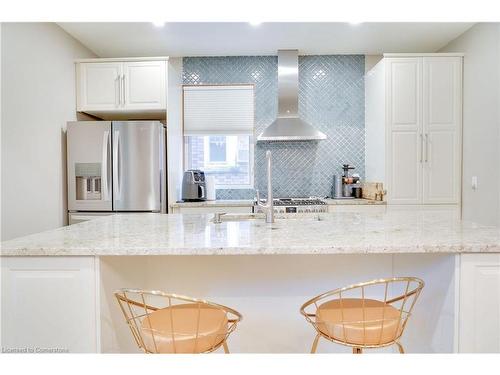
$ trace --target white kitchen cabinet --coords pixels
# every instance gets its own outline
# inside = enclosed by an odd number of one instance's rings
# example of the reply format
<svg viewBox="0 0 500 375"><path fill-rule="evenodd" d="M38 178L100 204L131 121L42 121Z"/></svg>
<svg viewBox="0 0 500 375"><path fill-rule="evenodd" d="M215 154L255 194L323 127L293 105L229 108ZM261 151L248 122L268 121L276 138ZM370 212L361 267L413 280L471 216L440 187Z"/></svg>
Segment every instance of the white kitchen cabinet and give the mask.
<svg viewBox="0 0 500 375"><path fill-rule="evenodd" d="M387 76L387 115L388 141L387 153L389 170L387 174L389 178L388 185L388 197L391 202L411 204L420 203L422 195L422 183L421 150L419 146L422 125L421 106L421 75L421 66L419 58L406 58L402 59L391 59L386 62Z"/></svg>
<svg viewBox="0 0 500 375"><path fill-rule="evenodd" d="M123 63L123 108L130 110L152 110L156 109L160 110L166 108L166 68L165 61L134 61Z"/></svg>
<svg viewBox="0 0 500 375"><path fill-rule="evenodd" d="M462 79L462 56L454 54L396 55L390 54L385 56L366 77L367 111L368 135L366 139L367 159L373 156L375 145L385 153L385 168L367 163L367 176L385 176L386 191L388 204L460 204L461 185ZM382 101L369 98L369 95L385 95L385 111L376 110L370 106L380 106ZM385 134L385 138L382 142L378 134ZM380 172L380 168L385 170L385 174ZM380 79L381 75L385 76L385 80Z"/></svg>
<svg viewBox="0 0 500 375"><path fill-rule="evenodd" d="M500 352L500 254L462 254L460 262L460 287L459 320L459 342L458 346L459 352L479 353Z"/></svg>
<svg viewBox="0 0 500 375"><path fill-rule="evenodd" d="M423 203L458 203L460 199L461 159L462 89L462 59L455 57L426 57L422 59L423 69L423 96L424 100L423 107L423 134L425 148L423 158Z"/></svg>
<svg viewBox="0 0 500 375"><path fill-rule="evenodd" d="M98 260L94 257L2 257L1 268L2 273L1 298L2 347L7 350L17 348L35 352L45 349L54 349L74 353L90 352L94 353L100 351L100 316L98 298Z"/></svg>
<svg viewBox="0 0 500 375"><path fill-rule="evenodd" d="M136 118L149 119L164 119L166 115L166 82L167 58L151 59L132 58L134 59L86 59L77 61L77 111L87 113L105 119L132 119Z"/></svg>
<svg viewBox="0 0 500 375"><path fill-rule="evenodd" d="M99 111L113 111L118 109L121 105L121 87L122 63L118 62L107 62L105 63L82 63L78 64L77 74L78 106L78 111L85 112L98 110Z"/></svg>
<svg viewBox="0 0 500 375"><path fill-rule="evenodd" d="M387 174L389 179L387 186L387 201L392 204L396 203L403 204L413 204L422 203L422 170L420 158L419 138L422 136L416 131L401 131L397 130L391 132L389 140L389 157L388 168L390 169Z"/></svg>

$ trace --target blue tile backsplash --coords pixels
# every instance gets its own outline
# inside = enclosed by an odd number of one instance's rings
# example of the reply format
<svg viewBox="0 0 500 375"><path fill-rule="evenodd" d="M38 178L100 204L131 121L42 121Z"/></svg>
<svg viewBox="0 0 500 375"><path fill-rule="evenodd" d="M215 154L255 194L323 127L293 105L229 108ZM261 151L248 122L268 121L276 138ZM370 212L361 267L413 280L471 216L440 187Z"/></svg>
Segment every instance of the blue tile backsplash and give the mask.
<svg viewBox="0 0 500 375"><path fill-rule="evenodd" d="M364 122L364 55L322 55L320 56L299 56L299 115L328 136L326 140L315 142L256 142L256 138L277 116L277 56L205 57L184 57L183 62L183 84L210 84L251 83L255 84L255 168L255 185L265 197L266 187L265 151L269 149L273 152L273 190L275 197L327 196L331 194L332 175L341 173L341 164L348 163L356 167L355 171L364 179L364 151L365 147ZM254 190L246 189L217 189L217 199L248 199L254 197Z"/></svg>

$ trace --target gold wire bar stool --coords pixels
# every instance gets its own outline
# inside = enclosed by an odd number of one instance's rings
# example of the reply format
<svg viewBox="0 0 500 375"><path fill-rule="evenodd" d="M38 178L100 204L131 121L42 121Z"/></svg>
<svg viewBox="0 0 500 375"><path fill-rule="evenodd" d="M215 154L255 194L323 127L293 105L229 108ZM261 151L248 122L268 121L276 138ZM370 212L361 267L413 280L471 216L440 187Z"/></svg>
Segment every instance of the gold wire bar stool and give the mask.
<svg viewBox="0 0 500 375"><path fill-rule="evenodd" d="M169 294L159 291L150 291L131 289L120 289L114 293L138 347L146 353L210 353L222 346L225 353L229 353L227 339L242 319L242 314L228 307L207 301L174 294Z"/></svg>
<svg viewBox="0 0 500 375"><path fill-rule="evenodd" d="M313 298L302 305L300 312L315 329L317 333L312 346L311 353L316 352L318 342L321 337L333 342L354 348L352 353L359 354L366 348L378 348L396 344L400 353L404 353L404 349L399 340L403 333L414 306L424 286L424 282L420 278L410 277L397 277L370 281L352 285L327 292Z"/></svg>

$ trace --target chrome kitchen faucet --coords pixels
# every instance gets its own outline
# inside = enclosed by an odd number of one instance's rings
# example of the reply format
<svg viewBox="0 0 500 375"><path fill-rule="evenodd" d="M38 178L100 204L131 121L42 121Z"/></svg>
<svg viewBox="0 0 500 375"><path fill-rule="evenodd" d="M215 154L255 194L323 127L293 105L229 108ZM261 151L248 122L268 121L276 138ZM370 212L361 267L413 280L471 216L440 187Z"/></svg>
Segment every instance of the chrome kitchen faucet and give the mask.
<svg viewBox="0 0 500 375"><path fill-rule="evenodd" d="M260 190L256 189L256 194L257 206L261 208L266 215L266 223L274 223L274 208L272 186L272 182L271 159L271 151L268 150L266 153L267 171L267 197L266 204L262 204L260 201L260 196L259 191Z"/></svg>

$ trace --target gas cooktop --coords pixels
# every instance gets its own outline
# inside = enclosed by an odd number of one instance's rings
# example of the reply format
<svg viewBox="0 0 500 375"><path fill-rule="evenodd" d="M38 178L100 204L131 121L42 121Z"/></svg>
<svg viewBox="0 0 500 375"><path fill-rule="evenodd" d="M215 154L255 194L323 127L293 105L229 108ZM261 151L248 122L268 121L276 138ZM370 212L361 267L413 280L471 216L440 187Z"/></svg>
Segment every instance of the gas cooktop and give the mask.
<svg viewBox="0 0 500 375"><path fill-rule="evenodd" d="M297 206L318 205L325 205L326 203L323 199L316 197L309 197L307 198L281 198L273 199L273 202L275 206Z"/></svg>
<svg viewBox="0 0 500 375"><path fill-rule="evenodd" d="M327 212L327 208L325 200L323 198L315 197L301 197L299 198L277 198L273 199L274 211L277 213L312 213ZM260 212L260 208L257 208L256 212ZM266 200L260 200L264 203Z"/></svg>

